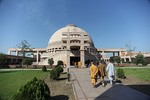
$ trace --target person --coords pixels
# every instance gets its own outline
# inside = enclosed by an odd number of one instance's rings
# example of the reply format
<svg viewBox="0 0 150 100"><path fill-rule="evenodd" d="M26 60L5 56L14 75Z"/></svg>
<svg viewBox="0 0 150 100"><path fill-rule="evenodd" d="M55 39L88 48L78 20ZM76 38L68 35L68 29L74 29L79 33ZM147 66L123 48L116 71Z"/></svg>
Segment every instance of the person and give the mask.
<svg viewBox="0 0 150 100"><path fill-rule="evenodd" d="M98 69L96 65L94 65L93 61L91 61L90 72L91 81L94 88L96 88L97 77Z"/></svg>
<svg viewBox="0 0 150 100"><path fill-rule="evenodd" d="M99 75L100 79L100 85L101 83L104 87L105 86L104 81L104 77L106 76L105 67L105 62L103 61L99 61L98 66Z"/></svg>
<svg viewBox="0 0 150 100"><path fill-rule="evenodd" d="M77 68L77 62L74 63L75 68Z"/></svg>
<svg viewBox="0 0 150 100"><path fill-rule="evenodd" d="M111 85L115 84L114 83L115 77L115 69L113 63L112 64L113 60L111 59L110 59L108 64L106 70L108 73L108 77Z"/></svg>

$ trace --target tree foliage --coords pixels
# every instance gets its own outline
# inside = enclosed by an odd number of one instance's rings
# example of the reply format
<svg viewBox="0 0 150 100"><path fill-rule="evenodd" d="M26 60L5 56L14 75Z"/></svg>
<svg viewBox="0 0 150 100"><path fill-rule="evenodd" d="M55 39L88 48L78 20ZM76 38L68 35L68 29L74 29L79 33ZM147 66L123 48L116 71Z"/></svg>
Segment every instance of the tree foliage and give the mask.
<svg viewBox="0 0 150 100"><path fill-rule="evenodd" d="M57 66L61 65L62 67L63 65L63 61L59 60L57 63Z"/></svg>
<svg viewBox="0 0 150 100"><path fill-rule="evenodd" d="M47 71L47 67L45 66L43 66L42 69L43 72L46 72Z"/></svg>
<svg viewBox="0 0 150 100"><path fill-rule="evenodd" d="M23 64L27 65L27 66L32 64L33 60L32 58L27 58L23 59Z"/></svg>
<svg viewBox="0 0 150 100"><path fill-rule="evenodd" d="M145 59L143 54L139 54L135 57L135 61L136 65L141 64L144 66L148 64L147 63Z"/></svg>
<svg viewBox="0 0 150 100"><path fill-rule="evenodd" d="M48 58L48 63L52 68L52 66L54 63L54 62L53 58L49 59Z"/></svg>
<svg viewBox="0 0 150 100"><path fill-rule="evenodd" d="M60 73L64 72L63 71L63 69L61 65L58 65L60 66L56 66L53 70L50 71L50 79L56 80L57 79L60 77Z"/></svg>
<svg viewBox="0 0 150 100"><path fill-rule="evenodd" d="M3 64L4 63L6 59L6 55L2 53L0 53L0 64Z"/></svg>
<svg viewBox="0 0 150 100"><path fill-rule="evenodd" d="M19 49L20 47L21 51L20 53L24 56L22 57L25 57L25 51L30 50L31 50L30 47L31 45L26 41L28 40L22 40L18 47Z"/></svg>
<svg viewBox="0 0 150 100"><path fill-rule="evenodd" d="M121 58L119 56L115 56L113 57L114 63L115 61L118 65L119 66L120 61L121 63Z"/></svg>

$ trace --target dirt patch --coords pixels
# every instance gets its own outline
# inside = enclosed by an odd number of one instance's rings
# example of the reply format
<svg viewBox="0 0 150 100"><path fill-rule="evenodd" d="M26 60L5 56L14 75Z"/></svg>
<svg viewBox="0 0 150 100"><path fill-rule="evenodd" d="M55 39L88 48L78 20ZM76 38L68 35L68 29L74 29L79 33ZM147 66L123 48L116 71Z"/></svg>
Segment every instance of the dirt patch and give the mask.
<svg viewBox="0 0 150 100"><path fill-rule="evenodd" d="M122 81L122 85L123 84L129 87L139 91L145 94L150 96L150 81L148 81L141 79L129 76L127 76L126 79L118 79Z"/></svg>
<svg viewBox="0 0 150 100"><path fill-rule="evenodd" d="M67 82L67 80L66 75L61 76L58 80L51 80L48 75L45 80L45 81L48 86L50 89L51 94L50 95L52 96L52 100L75 100L74 91L73 93L72 83Z"/></svg>

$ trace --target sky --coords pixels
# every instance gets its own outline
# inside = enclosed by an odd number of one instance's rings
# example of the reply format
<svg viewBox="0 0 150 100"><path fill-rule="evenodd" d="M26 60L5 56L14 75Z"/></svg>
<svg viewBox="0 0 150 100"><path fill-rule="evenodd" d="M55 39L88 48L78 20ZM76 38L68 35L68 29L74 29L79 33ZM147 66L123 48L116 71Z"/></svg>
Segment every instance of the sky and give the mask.
<svg viewBox="0 0 150 100"><path fill-rule="evenodd" d="M150 44L149 46L150 40L150 0L0 0L0 52L7 53L9 48L17 48L19 44L20 44L22 40L27 40L30 45L31 43L31 48L47 48L49 40L53 33L59 29L69 24L74 24L88 32L91 37L92 38L96 48L124 48L128 49L125 44L130 44L133 49L135 46L135 51L140 52L138 51L145 52L150 52Z"/></svg>

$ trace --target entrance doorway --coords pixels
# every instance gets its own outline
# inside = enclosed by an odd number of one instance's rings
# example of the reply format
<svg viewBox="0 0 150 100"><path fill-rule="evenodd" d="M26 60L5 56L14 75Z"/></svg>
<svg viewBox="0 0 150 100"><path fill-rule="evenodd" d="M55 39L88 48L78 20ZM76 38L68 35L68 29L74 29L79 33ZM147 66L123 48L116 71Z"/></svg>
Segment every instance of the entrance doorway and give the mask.
<svg viewBox="0 0 150 100"><path fill-rule="evenodd" d="M73 65L74 66L75 61L76 63L80 61L80 57L70 57L70 65Z"/></svg>

